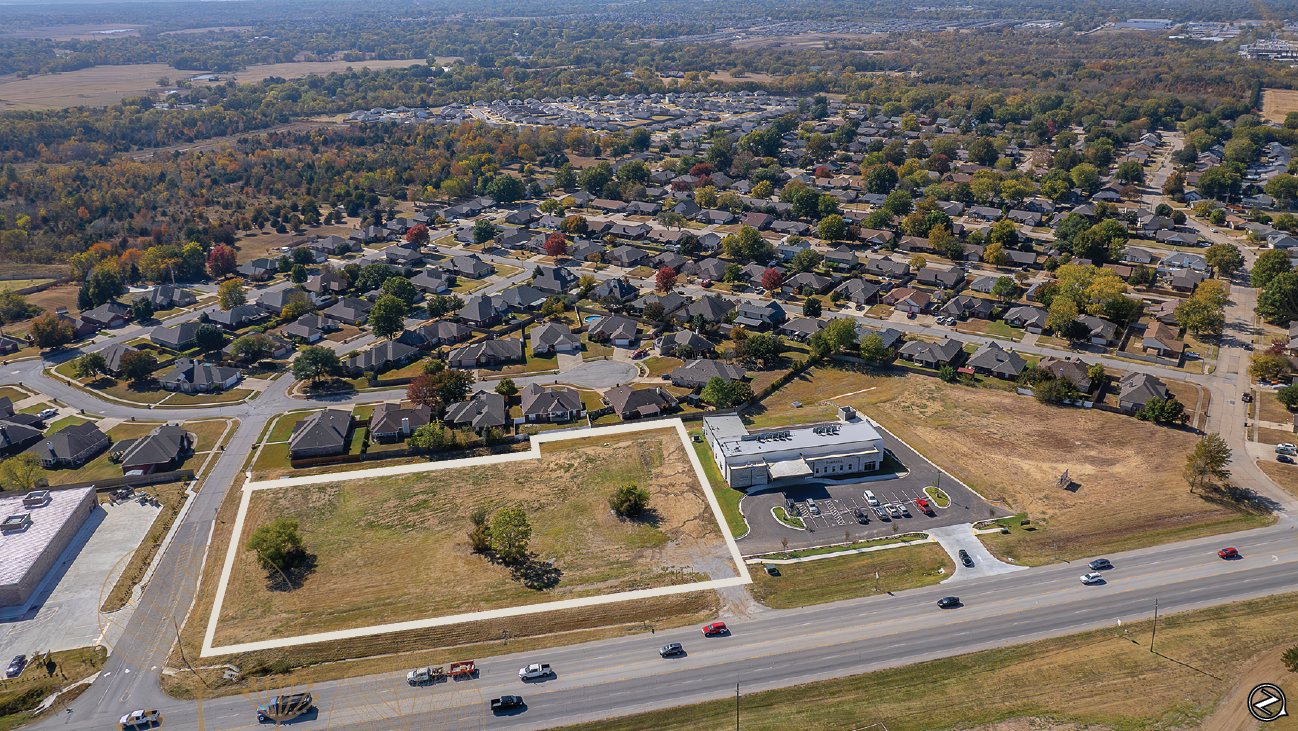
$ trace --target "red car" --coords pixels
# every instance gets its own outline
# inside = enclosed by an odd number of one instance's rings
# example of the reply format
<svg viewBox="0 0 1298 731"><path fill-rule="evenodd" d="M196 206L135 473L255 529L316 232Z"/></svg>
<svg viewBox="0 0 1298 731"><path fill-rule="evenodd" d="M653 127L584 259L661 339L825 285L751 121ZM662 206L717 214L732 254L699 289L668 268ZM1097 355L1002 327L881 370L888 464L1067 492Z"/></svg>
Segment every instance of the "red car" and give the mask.
<svg viewBox="0 0 1298 731"><path fill-rule="evenodd" d="M713 281L709 279L702 282L701 285L702 288L709 288L713 285Z"/></svg>
<svg viewBox="0 0 1298 731"><path fill-rule="evenodd" d="M1237 549L1230 547L1219 550L1218 554L1221 559L1234 559L1240 557Z"/></svg>
<svg viewBox="0 0 1298 731"><path fill-rule="evenodd" d="M916 500L916 506L925 513L931 515L933 514L933 508L930 502L925 499L921 498Z"/></svg>
<svg viewBox="0 0 1298 731"><path fill-rule="evenodd" d="M702 633L706 636L713 636L727 634L730 632L729 631L724 622L715 622L705 626L702 630Z"/></svg>

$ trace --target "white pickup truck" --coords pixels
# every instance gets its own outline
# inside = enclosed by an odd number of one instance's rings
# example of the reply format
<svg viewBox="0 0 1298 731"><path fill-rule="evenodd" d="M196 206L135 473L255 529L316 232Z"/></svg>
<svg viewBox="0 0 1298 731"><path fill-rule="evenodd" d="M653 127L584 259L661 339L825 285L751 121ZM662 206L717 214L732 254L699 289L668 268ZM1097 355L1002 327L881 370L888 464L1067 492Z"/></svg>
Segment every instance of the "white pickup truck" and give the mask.
<svg viewBox="0 0 1298 731"><path fill-rule="evenodd" d="M529 680L547 677L554 675L553 671L550 664L540 663L534 663L524 668L520 669L518 673L520 680Z"/></svg>

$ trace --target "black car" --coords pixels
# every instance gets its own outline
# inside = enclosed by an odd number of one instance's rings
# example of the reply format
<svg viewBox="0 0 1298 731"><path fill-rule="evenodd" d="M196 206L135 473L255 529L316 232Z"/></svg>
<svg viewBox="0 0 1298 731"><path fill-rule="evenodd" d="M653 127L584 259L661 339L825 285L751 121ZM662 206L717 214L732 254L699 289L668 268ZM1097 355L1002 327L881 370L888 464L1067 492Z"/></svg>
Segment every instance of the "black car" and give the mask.
<svg viewBox="0 0 1298 731"><path fill-rule="evenodd" d="M863 525L868 524L869 521L867 516L864 511L860 508L855 508L853 511L853 515L858 523Z"/></svg>
<svg viewBox="0 0 1298 731"><path fill-rule="evenodd" d="M966 550L961 549L958 553L960 559L964 566L972 568L975 565L972 559L969 555Z"/></svg>
<svg viewBox="0 0 1298 731"><path fill-rule="evenodd" d="M659 648L660 656L665 658L685 654L683 647L680 643L672 643Z"/></svg>
<svg viewBox="0 0 1298 731"><path fill-rule="evenodd" d="M1251 403L1253 400L1251 393L1243 393L1241 396L1241 401L1245 403Z"/></svg>
<svg viewBox="0 0 1298 731"><path fill-rule="evenodd" d="M1104 557L1093 561L1088 564L1089 568L1094 571L1112 569L1113 567L1110 561Z"/></svg>
<svg viewBox="0 0 1298 731"><path fill-rule="evenodd" d="M519 696L506 695L499 698L491 699L490 706L492 711L497 713L504 711L521 708L525 706L523 699Z"/></svg>
<svg viewBox="0 0 1298 731"><path fill-rule="evenodd" d="M937 602L937 606L944 609L958 606L960 602L959 598L954 596L942 597Z"/></svg>
<svg viewBox="0 0 1298 731"><path fill-rule="evenodd" d="M18 655L10 663L6 671L6 678L15 678L19 676L25 668L28 661L26 655Z"/></svg>
<svg viewBox="0 0 1298 731"><path fill-rule="evenodd" d="M1276 458L1278 462L1289 464L1295 464L1294 458L1288 455L1284 454L1278 454Z"/></svg>

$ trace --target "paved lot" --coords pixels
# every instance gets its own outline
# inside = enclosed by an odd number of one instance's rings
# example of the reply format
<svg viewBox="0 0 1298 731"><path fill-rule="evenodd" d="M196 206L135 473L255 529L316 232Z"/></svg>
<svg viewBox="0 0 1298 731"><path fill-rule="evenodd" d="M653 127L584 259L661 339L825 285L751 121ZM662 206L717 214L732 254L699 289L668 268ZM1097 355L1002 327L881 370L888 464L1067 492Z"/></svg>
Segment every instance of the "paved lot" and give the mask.
<svg viewBox="0 0 1298 731"><path fill-rule="evenodd" d="M890 433L879 426L886 447L909 471L904 477L876 479L815 480L773 487L760 492L752 492L740 503L751 531L737 543L745 555L782 550L782 538L787 538L790 550L843 542L846 534L852 540L865 540L909 532L930 530L938 527L972 523L989 517L1010 515L1009 511L988 503L967 487L939 469ZM882 502L908 503L910 517L882 521L871 511L867 511L869 523L860 525L852 513L855 508L867 508L863 492L868 489ZM924 496L924 488L936 482L951 499L949 507L935 509L935 515L927 516L916 508L913 501ZM807 528L801 530L781 524L772 514L773 507L785 506L788 499L794 500ZM807 499L814 500L821 512L820 516L807 515Z"/></svg>
<svg viewBox="0 0 1298 731"><path fill-rule="evenodd" d="M0 657L11 657L16 654L29 654L37 650L64 650L93 645L100 634L98 612L103 585L120 560L134 551L148 532L160 509L130 501L113 506L104 505L97 508L80 532L65 551L23 615L0 615Z"/></svg>

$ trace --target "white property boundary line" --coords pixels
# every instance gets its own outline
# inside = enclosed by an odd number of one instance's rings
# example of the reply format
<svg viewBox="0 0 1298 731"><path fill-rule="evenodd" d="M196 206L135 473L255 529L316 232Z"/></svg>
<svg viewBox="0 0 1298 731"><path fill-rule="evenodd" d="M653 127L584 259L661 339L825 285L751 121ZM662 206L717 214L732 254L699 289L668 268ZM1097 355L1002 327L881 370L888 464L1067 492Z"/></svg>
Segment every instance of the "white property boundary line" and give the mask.
<svg viewBox="0 0 1298 731"><path fill-rule="evenodd" d="M541 613L557 610L745 585L753 581L727 523L682 421L678 418L641 424L623 424L599 428L532 435L530 451L429 463L422 463L266 481L245 482L200 655L207 657L428 628L481 620ZM251 497L255 491L287 487L359 480L369 478L540 459L542 444L574 439L583 439L669 429L674 427L681 440L699 483L722 533L739 576L675 586L621 592L605 596L589 597L409 621L216 647L213 643L218 619L236 558Z"/></svg>

